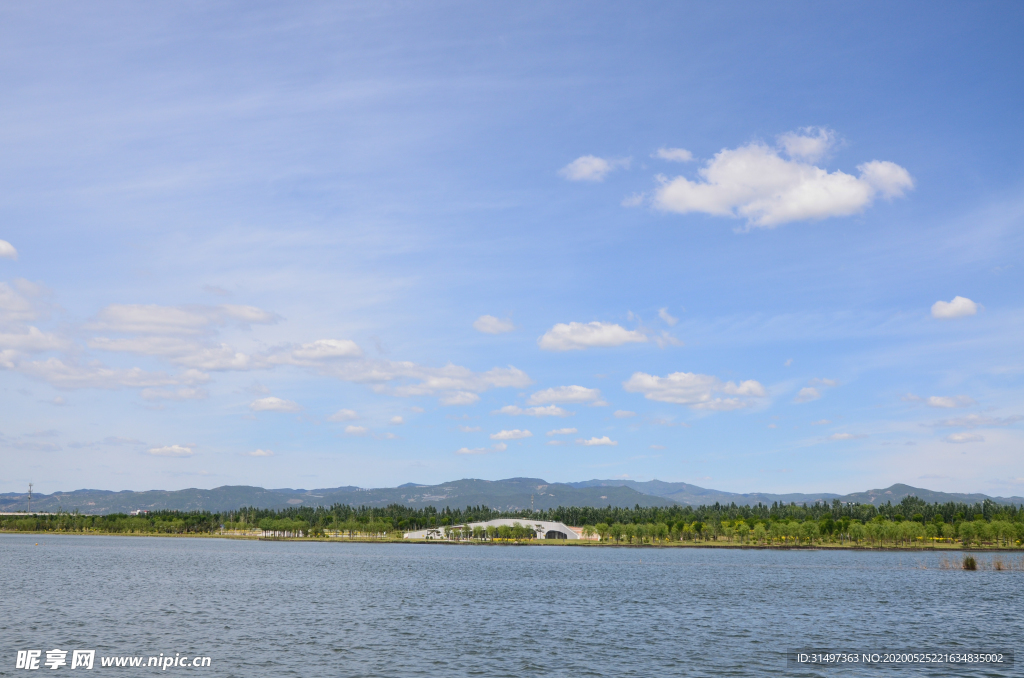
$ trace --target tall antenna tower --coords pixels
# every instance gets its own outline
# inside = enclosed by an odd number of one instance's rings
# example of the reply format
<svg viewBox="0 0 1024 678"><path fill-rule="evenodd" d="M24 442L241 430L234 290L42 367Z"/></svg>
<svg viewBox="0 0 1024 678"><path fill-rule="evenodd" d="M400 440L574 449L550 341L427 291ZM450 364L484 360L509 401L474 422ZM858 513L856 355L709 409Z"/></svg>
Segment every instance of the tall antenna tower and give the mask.
<svg viewBox="0 0 1024 678"><path fill-rule="evenodd" d="M31 505L32 493L33 483L29 482L28 503L28 513L31 513Z"/></svg>

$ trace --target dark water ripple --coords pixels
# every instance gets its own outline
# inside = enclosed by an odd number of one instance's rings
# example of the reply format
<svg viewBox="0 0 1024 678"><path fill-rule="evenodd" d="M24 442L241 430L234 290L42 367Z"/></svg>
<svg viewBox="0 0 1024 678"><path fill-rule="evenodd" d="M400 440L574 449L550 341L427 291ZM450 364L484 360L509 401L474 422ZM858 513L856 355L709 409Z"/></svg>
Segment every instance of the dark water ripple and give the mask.
<svg viewBox="0 0 1024 678"><path fill-rule="evenodd" d="M784 651L791 647L837 648L861 651L1001 648L1018 651L1024 636L1024 573L940 569L941 555L874 552L692 550L256 542L192 539L0 535L0 675L14 675L16 649L94 649L100 655L211 655L211 668L171 668L160 673L192 673L207 676L397 677L436 676L796 676L1022 676L1021 666L1012 671L975 667L855 667L820 670L787 670ZM155 668L99 668L98 675L153 675Z"/></svg>

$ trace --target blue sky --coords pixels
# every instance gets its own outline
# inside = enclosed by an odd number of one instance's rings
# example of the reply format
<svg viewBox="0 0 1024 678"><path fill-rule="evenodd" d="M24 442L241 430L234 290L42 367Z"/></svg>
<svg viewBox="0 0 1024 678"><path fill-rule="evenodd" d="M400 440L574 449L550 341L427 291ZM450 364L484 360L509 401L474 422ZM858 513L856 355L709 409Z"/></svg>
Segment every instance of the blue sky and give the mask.
<svg viewBox="0 0 1024 678"><path fill-rule="evenodd" d="M1024 9L1013 3L858 5L727 3L572 4L372 3L282 5L249 2L136 7L103 3L62 8L8 4L0 22L0 491L179 488L242 484L282 487L382 486L463 478L542 477L554 482L613 477L685 481L731 491L854 491L901 482L948 491L1024 494L1024 143L1021 122Z"/></svg>

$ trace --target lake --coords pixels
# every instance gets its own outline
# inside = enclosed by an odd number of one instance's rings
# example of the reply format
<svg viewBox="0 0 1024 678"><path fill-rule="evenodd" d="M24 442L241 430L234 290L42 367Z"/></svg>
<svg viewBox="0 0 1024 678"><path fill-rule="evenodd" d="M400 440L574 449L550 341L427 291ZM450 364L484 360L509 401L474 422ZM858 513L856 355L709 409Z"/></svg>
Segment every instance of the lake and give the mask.
<svg viewBox="0 0 1024 678"><path fill-rule="evenodd" d="M941 558L958 558L960 554L829 551L779 551L682 548L666 549L232 541L219 539L21 535L0 534L0 675L21 675L14 667L17 650L77 649L96 650L95 673L121 676L186 673L208 676L397 676L700 676L1021 675L1019 669L973 666L787 667L785 652L791 648L835 648L861 652L1015 650L1024 636L1024 612L1020 601L1024 572L942 570ZM159 656L211 656L209 667L100 667L100 656Z"/></svg>

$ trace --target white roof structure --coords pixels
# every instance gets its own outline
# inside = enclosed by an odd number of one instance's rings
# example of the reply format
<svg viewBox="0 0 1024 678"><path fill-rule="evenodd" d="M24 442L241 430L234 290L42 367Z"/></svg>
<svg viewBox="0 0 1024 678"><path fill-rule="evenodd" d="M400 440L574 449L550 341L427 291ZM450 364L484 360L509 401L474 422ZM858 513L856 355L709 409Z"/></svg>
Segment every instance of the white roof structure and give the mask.
<svg viewBox="0 0 1024 678"><path fill-rule="evenodd" d="M535 529L536 539L581 539L580 535L571 528L559 522L522 519L497 519L489 521L468 523L468 527L472 528L479 527L496 527L504 525L511 526L517 523L522 526ZM405 533L404 538L409 539L444 539L444 526ZM449 529L462 527L467 524L453 525Z"/></svg>

